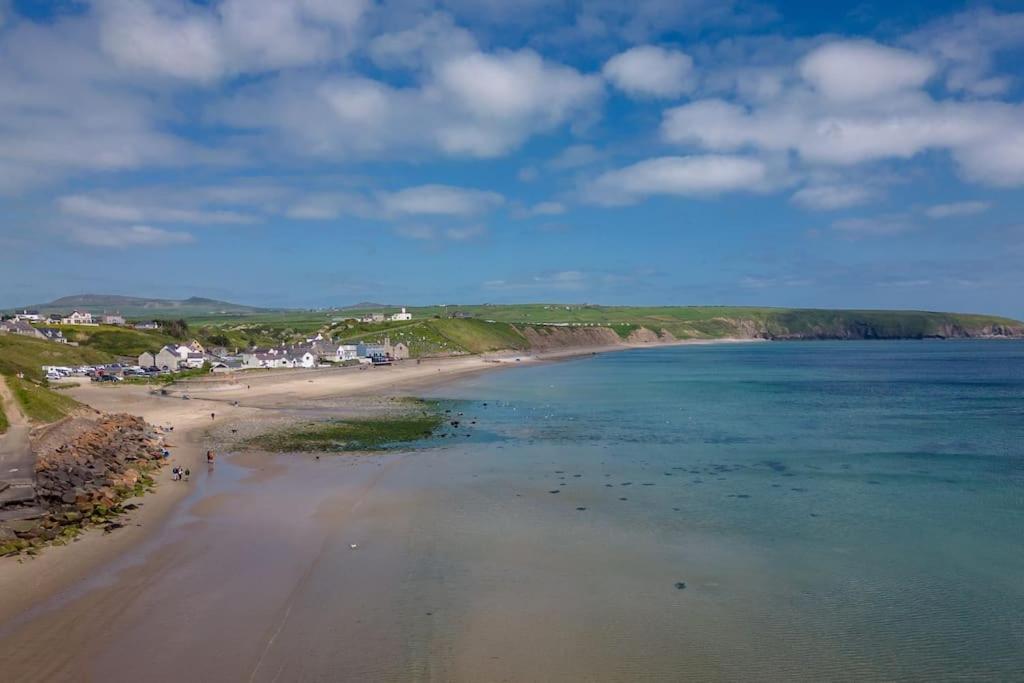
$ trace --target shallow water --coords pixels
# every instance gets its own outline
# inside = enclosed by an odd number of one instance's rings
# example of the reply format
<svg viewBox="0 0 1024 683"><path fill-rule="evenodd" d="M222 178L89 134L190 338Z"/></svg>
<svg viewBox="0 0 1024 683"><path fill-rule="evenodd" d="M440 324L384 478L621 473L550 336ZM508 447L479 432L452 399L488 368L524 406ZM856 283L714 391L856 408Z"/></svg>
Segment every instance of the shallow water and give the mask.
<svg viewBox="0 0 1024 683"><path fill-rule="evenodd" d="M645 349L483 374L433 392L460 423L414 452L365 457L232 456L201 476L195 495L164 531L81 586L40 607L28 622L0 629L0 664L19 679L176 680L1012 680L1024 669L1024 342L844 342L734 345Z"/></svg>
<svg viewBox="0 0 1024 683"><path fill-rule="evenodd" d="M650 349L477 377L447 388L442 396L462 399L454 410L476 418L482 446L462 446L446 454L452 504L440 503L424 524L461 531L439 541L452 569L469 568L471 589L455 598L467 615L480 611L477 600L505 601L526 629L534 623L519 601L538 590L546 602L544 618L587 633L565 636L563 655L601 663L591 672L617 678L645 675L745 678L1016 678L1024 666L1024 343L935 341L770 344ZM510 565L492 567L482 544Z"/></svg>

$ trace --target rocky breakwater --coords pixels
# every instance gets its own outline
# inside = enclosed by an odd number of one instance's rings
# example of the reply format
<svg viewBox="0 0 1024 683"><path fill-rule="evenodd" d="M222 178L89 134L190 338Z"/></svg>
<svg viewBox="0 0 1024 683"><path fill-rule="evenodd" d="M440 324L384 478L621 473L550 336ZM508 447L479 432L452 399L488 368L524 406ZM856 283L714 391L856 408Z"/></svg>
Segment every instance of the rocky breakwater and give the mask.
<svg viewBox="0 0 1024 683"><path fill-rule="evenodd" d="M152 472L163 465L163 436L139 417L122 414L90 419L76 418L56 427L36 440L35 499L22 515L16 510L8 511L13 519L0 520L0 555L10 555L22 552L34 553L39 547L49 543L64 544L87 526L102 526L107 532L120 526L117 516L136 507L132 504L124 505L125 499L143 494L153 485Z"/></svg>

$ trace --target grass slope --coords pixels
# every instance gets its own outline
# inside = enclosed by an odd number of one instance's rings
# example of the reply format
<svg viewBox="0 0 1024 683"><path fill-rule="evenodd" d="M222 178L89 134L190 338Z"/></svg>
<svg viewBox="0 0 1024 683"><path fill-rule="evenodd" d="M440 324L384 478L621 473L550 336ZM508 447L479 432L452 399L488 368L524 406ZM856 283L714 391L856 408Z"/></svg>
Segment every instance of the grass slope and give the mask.
<svg viewBox="0 0 1024 683"><path fill-rule="evenodd" d="M11 375L21 372L31 379L41 380L43 376L41 365L73 366L112 362L114 359L113 355L93 348L77 347L19 335L8 334L0 336L0 374Z"/></svg>
<svg viewBox="0 0 1024 683"><path fill-rule="evenodd" d="M165 345L177 341L172 337L159 331L145 331L122 327L102 326L59 326L66 338L88 348L94 349L117 356L135 357L146 351L156 351Z"/></svg>
<svg viewBox="0 0 1024 683"><path fill-rule="evenodd" d="M30 420L45 423L57 421L82 405L71 398L50 390L39 384L14 377L7 377L8 384L23 412Z"/></svg>
<svg viewBox="0 0 1024 683"><path fill-rule="evenodd" d="M4 433L8 430L9 426L9 422L5 410L4 401L3 397L0 397L0 434ZM3 381L1 377L0 381Z"/></svg>

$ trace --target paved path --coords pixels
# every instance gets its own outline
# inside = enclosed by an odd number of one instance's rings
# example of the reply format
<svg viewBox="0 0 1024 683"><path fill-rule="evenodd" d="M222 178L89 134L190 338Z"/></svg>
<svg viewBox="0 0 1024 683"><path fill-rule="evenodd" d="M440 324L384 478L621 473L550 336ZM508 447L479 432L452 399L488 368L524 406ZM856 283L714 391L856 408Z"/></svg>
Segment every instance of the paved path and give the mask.
<svg viewBox="0 0 1024 683"><path fill-rule="evenodd" d="M30 447L29 438L30 426L27 419L21 412L4 378L0 375L0 402L10 425L6 433L0 436L0 490L0 506L6 497L18 494L14 489L33 484L33 478L35 459Z"/></svg>

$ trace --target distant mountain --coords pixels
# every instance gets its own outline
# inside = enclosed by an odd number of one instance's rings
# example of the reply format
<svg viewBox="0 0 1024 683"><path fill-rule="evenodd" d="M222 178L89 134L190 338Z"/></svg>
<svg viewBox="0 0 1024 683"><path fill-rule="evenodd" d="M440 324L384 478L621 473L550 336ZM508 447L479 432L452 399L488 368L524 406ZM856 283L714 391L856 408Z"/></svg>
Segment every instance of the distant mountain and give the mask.
<svg viewBox="0 0 1024 683"><path fill-rule="evenodd" d="M196 297L180 300L96 294L83 294L59 298L51 302L18 307L38 310L44 314L52 313L69 312L73 309L83 310L94 314L116 312L128 318L165 317L191 317L209 315L244 315L284 310L237 304L208 298Z"/></svg>

